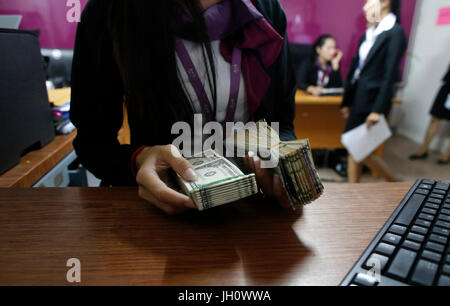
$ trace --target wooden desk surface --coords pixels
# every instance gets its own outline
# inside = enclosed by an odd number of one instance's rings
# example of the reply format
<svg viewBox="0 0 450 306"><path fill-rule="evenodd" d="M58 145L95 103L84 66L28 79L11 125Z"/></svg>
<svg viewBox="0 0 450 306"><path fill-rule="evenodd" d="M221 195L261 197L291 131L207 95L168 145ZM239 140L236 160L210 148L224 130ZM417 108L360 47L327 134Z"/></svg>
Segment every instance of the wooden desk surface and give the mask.
<svg viewBox="0 0 450 306"><path fill-rule="evenodd" d="M201 213L195 212L176 217L167 216L138 198L135 188L0 189L0 285L66 285L67 261L70 257L81 260L81 285L338 285L410 188L411 183L353 185L327 184L324 197L297 214L283 211L274 204L243 202L224 206Z"/></svg>
<svg viewBox="0 0 450 306"><path fill-rule="evenodd" d="M297 105L341 105L343 98L343 96L322 96L318 97L307 94L305 91L299 90L298 90L295 97L295 101ZM393 102L395 104L402 104L402 101L394 97Z"/></svg>
<svg viewBox="0 0 450 306"><path fill-rule="evenodd" d="M5 187L31 187L41 178L58 164L63 159L74 150L72 143L76 136L76 131L75 131L67 135L56 136L54 140L40 150L36 150L29 153L22 157L21 162L16 166L0 176L0 188Z"/></svg>

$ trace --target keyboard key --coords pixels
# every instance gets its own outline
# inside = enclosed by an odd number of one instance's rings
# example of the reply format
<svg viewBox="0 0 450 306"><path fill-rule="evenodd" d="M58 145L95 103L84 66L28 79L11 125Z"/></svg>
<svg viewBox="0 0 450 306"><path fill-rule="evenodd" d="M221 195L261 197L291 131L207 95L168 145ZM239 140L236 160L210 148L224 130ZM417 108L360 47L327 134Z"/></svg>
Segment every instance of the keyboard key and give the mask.
<svg viewBox="0 0 450 306"><path fill-rule="evenodd" d="M402 247L415 251L419 251L421 247L422 246L418 243L407 240L405 240L402 245Z"/></svg>
<svg viewBox="0 0 450 306"><path fill-rule="evenodd" d="M446 192L442 190L438 189L436 189L436 188L432 190L432 193L436 194L440 194L445 196L446 194Z"/></svg>
<svg viewBox="0 0 450 306"><path fill-rule="evenodd" d="M437 252L438 253L443 253L445 247L443 245L432 242L427 242L425 246L426 249Z"/></svg>
<svg viewBox="0 0 450 306"><path fill-rule="evenodd" d="M450 229L450 222L440 221L441 220L437 221L435 225L443 228Z"/></svg>
<svg viewBox="0 0 450 306"><path fill-rule="evenodd" d="M435 216L437 214L437 210L428 208L424 208L423 207L422 212L428 214Z"/></svg>
<svg viewBox="0 0 450 306"><path fill-rule="evenodd" d="M440 204L438 205L442 204L443 200L434 198L430 198L429 197L428 202L435 204Z"/></svg>
<svg viewBox="0 0 450 306"><path fill-rule="evenodd" d="M353 281L355 283L359 285L366 286L375 286L377 282L376 283L376 279L367 274L363 273L358 273Z"/></svg>
<svg viewBox="0 0 450 306"><path fill-rule="evenodd" d="M449 189L450 185L449 183L443 182L438 182L435 187L436 189L440 189L446 191ZM423 187L418 186L421 188Z"/></svg>
<svg viewBox="0 0 450 306"><path fill-rule="evenodd" d="M433 193L430 195L430 197L439 199L443 200L444 199L444 195L443 194Z"/></svg>
<svg viewBox="0 0 450 306"><path fill-rule="evenodd" d="M442 272L448 275L450 275L450 265L444 265Z"/></svg>
<svg viewBox="0 0 450 306"><path fill-rule="evenodd" d="M431 286L433 283L436 274L438 270L438 265L434 263L424 260L420 260L416 266L414 273L412 277L412 281L418 284L426 286Z"/></svg>
<svg viewBox="0 0 450 306"><path fill-rule="evenodd" d="M414 218L425 199L424 195L417 194L413 194L410 198L406 205L403 208L401 212L397 218L396 223L402 225L407 226L411 225L410 224Z"/></svg>
<svg viewBox="0 0 450 306"><path fill-rule="evenodd" d="M448 209L443 209L442 208L441 213L446 215L450 215L450 210Z"/></svg>
<svg viewBox="0 0 450 306"><path fill-rule="evenodd" d="M428 230L429 229L418 226L413 226L411 229L412 232L420 234L425 235L427 234Z"/></svg>
<svg viewBox="0 0 450 306"><path fill-rule="evenodd" d="M433 186L429 184L420 184L418 188L422 189L426 189L430 190L434 187ZM437 187L437 186L435 187L436 189ZM440 187L439 189L441 189Z"/></svg>
<svg viewBox="0 0 450 306"><path fill-rule="evenodd" d="M409 233L407 237L407 239L417 242L422 243L424 240L424 236L422 235L411 233Z"/></svg>
<svg viewBox="0 0 450 306"><path fill-rule="evenodd" d="M442 207L445 209L450 209L450 204L446 204Z"/></svg>
<svg viewBox="0 0 450 306"><path fill-rule="evenodd" d="M422 180L423 185L424 184L433 185L437 182L435 180L429 179L426 179Z"/></svg>
<svg viewBox="0 0 450 306"><path fill-rule="evenodd" d="M450 263L450 255L447 255L446 258L446 262L449 263Z"/></svg>
<svg viewBox="0 0 450 306"><path fill-rule="evenodd" d="M383 237L382 241L392 244L397 245L399 244L402 237L394 234L388 233Z"/></svg>
<svg viewBox="0 0 450 306"><path fill-rule="evenodd" d="M437 227L435 226L432 231L433 231L433 233L443 236L449 237L448 236L450 235L450 230L439 227Z"/></svg>
<svg viewBox="0 0 450 306"><path fill-rule="evenodd" d="M419 216L419 218L423 220L430 221L430 222L434 220L434 216L422 213Z"/></svg>
<svg viewBox="0 0 450 306"><path fill-rule="evenodd" d="M438 285L439 286L450 286L450 277L443 275L439 278Z"/></svg>
<svg viewBox="0 0 450 306"><path fill-rule="evenodd" d="M380 243L375 250L375 252L389 256L392 255L395 250L395 246L389 245L384 243Z"/></svg>
<svg viewBox="0 0 450 306"><path fill-rule="evenodd" d="M437 210L441 207L437 204L435 204L428 202L425 204L425 208L435 209Z"/></svg>
<svg viewBox="0 0 450 306"><path fill-rule="evenodd" d="M365 266L370 269L374 267L380 268L380 270L384 270L388 262L389 258L385 256L374 253L374 254L371 255L367 261L366 260Z"/></svg>
<svg viewBox="0 0 450 306"><path fill-rule="evenodd" d="M396 255L393 261L388 270L388 273L392 275L396 276L402 279L406 279L417 255L417 253L412 251L401 248L399 251Z"/></svg>
<svg viewBox="0 0 450 306"><path fill-rule="evenodd" d="M422 256L423 258L436 262L440 262L441 259L441 255L434 252L429 251L425 250L424 252L423 250Z"/></svg>
<svg viewBox="0 0 450 306"><path fill-rule="evenodd" d="M416 225L428 228L431 226L431 222L419 219L417 219L415 223Z"/></svg>
<svg viewBox="0 0 450 306"><path fill-rule="evenodd" d="M431 192L429 190L425 189L418 189L414 192L417 194L423 195L425 196L429 196L427 195Z"/></svg>
<svg viewBox="0 0 450 306"><path fill-rule="evenodd" d="M450 222L450 216L442 214L441 213L438 217L439 220L443 221Z"/></svg>
<svg viewBox="0 0 450 306"><path fill-rule="evenodd" d="M399 225L393 225L389 230L389 232L400 235L401 236L405 234L407 228Z"/></svg>
<svg viewBox="0 0 450 306"><path fill-rule="evenodd" d="M445 245L447 243L447 239L446 237L434 234L431 234L429 238L429 241L436 242L434 243L439 243Z"/></svg>

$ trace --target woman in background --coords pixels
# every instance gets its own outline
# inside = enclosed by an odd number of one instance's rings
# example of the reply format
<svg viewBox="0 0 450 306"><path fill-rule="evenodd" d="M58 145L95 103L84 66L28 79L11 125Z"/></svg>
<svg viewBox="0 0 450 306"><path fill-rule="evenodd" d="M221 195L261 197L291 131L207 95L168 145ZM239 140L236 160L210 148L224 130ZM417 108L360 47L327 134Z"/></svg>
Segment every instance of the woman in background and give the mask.
<svg viewBox="0 0 450 306"><path fill-rule="evenodd" d="M400 80L399 65L406 48L407 42L405 32L400 23L401 9L401 0L367 0L364 9L368 23L368 28L360 43L358 53L353 59L348 76L343 103L341 109L343 116L348 119L345 131L349 131L365 123L370 127L379 122L382 115L388 116L392 105L395 83ZM397 181L396 177L382 159L373 153L361 163L357 163L349 154L348 163L348 170L349 182L354 183L359 182L362 164L379 173L388 181Z"/></svg>
<svg viewBox="0 0 450 306"><path fill-rule="evenodd" d="M336 41L333 36L326 34L319 37L315 42L313 46L314 54L311 60L305 62L300 69L298 83L299 81L299 88L315 96L320 96L323 92L323 88L343 88L343 83L340 68L340 64L343 54L341 51L336 49Z"/></svg>
<svg viewBox="0 0 450 306"><path fill-rule="evenodd" d="M428 128L426 136L425 141L419 151L409 157L412 160L426 159L428 156L428 152L431 142L438 132L441 121L450 121L450 65L449 69L445 77L444 77L442 86L437 96L430 112L432 120ZM438 161L438 164L445 165L449 163L450 157L450 146L446 151L441 157Z"/></svg>

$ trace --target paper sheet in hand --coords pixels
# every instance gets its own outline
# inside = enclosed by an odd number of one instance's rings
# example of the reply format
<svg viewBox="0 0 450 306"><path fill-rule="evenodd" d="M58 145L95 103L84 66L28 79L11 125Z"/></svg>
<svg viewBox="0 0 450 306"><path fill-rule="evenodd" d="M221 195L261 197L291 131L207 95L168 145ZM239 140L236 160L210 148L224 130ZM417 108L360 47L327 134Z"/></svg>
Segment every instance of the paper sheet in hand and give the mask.
<svg viewBox="0 0 450 306"><path fill-rule="evenodd" d="M352 156L357 163L361 162L366 158L373 152L383 143L393 135L390 129L384 116L382 116L379 122L375 125L368 129L365 123L354 129L342 135L341 142L346 148Z"/></svg>

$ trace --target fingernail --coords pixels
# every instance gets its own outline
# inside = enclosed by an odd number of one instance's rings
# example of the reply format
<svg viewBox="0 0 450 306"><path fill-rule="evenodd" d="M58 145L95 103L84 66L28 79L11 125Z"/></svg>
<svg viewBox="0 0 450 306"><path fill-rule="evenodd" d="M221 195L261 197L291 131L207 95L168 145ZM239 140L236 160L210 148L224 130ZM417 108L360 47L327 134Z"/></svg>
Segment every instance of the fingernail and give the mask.
<svg viewBox="0 0 450 306"><path fill-rule="evenodd" d="M193 169L191 168L190 168L186 170L183 175L183 178L189 181L195 181L197 179L197 175Z"/></svg>
<svg viewBox="0 0 450 306"><path fill-rule="evenodd" d="M253 155L253 160L254 162L258 162L260 160L258 156L256 154L254 157Z"/></svg>
<svg viewBox="0 0 450 306"><path fill-rule="evenodd" d="M248 155L250 158L254 158L255 154L253 151L249 151L248 154Z"/></svg>

